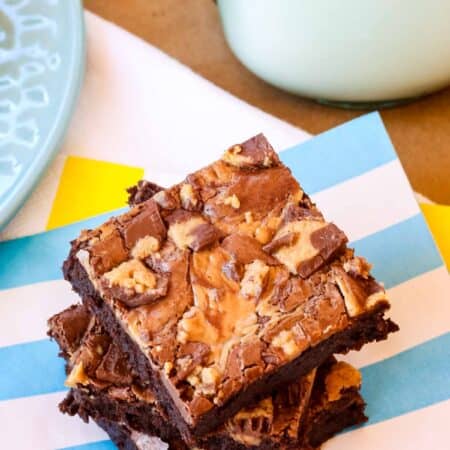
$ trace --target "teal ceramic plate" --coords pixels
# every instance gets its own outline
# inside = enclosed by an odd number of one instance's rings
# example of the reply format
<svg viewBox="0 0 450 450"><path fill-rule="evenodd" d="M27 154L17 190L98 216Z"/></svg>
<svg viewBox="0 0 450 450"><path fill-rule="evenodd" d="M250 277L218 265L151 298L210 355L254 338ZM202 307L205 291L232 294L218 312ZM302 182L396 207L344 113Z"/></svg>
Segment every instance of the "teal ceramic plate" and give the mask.
<svg viewBox="0 0 450 450"><path fill-rule="evenodd" d="M84 31L82 6L80 0L0 0L0 229L6 225L28 196L59 148L79 92L84 70Z"/></svg>

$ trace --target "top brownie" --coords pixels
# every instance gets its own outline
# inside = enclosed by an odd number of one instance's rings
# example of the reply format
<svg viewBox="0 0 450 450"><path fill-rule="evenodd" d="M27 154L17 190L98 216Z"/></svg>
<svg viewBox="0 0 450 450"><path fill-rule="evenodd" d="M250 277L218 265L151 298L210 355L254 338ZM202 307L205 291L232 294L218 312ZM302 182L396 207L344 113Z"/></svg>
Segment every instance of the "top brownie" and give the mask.
<svg viewBox="0 0 450 450"><path fill-rule="evenodd" d="M121 216L113 218L97 229L85 231L72 244L72 251L64 266L65 276L83 297L95 297L97 302L108 309L131 343L145 358L146 364L136 367L143 381L150 380L158 385L156 392L167 405L183 433L204 434L223 422L250 401L260 399L282 384L294 381L322 363L332 354L360 348L366 342L383 339L398 327L383 316L389 305L384 288L370 276L370 265L346 247L347 237L337 226L326 221L278 157L262 134L227 150L220 160L190 175L181 183L165 190L147 189L153 195ZM144 200L134 189L132 196Z"/></svg>

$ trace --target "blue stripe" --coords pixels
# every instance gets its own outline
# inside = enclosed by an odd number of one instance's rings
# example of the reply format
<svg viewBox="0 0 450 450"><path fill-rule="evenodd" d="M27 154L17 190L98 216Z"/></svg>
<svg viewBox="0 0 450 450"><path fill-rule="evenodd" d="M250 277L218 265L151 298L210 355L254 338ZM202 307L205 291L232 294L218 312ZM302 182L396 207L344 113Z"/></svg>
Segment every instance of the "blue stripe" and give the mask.
<svg viewBox="0 0 450 450"><path fill-rule="evenodd" d="M367 403L367 414L369 418L369 424L377 423L445 400L450 399L450 332L385 360L362 368L363 381L362 394Z"/></svg>
<svg viewBox="0 0 450 450"><path fill-rule="evenodd" d="M317 136L312 139L280 153L281 160L292 170L293 174L308 194L313 194L378 167L397 158L395 151L378 113L370 113Z"/></svg>
<svg viewBox="0 0 450 450"><path fill-rule="evenodd" d="M104 440L76 446L66 447L60 450L117 450L117 448L113 442L111 441Z"/></svg>
<svg viewBox="0 0 450 450"><path fill-rule="evenodd" d="M358 255L365 256L374 266L373 274L389 288L442 265L442 261L422 215L418 214L413 217L355 242L351 244L355 248ZM89 220L41 234L0 243L0 266L2 270L0 274L0 289L4 289L42 281L62 279L61 265L68 252L68 241L78 234L82 228L89 228L102 223L106 219L104 215Z"/></svg>
<svg viewBox="0 0 450 450"><path fill-rule="evenodd" d="M69 252L71 240L78 236L82 229L94 228L100 225L113 215L121 214L125 209L115 211L53 230L26 237L0 242L0 289L6 289L33 283L58 279L62 278L61 266Z"/></svg>
<svg viewBox="0 0 450 450"><path fill-rule="evenodd" d="M59 349L56 343L47 339L29 343L0 348L0 401L21 397L50 393L65 390L64 383L65 378L64 363L62 359L57 357Z"/></svg>
<svg viewBox="0 0 450 450"><path fill-rule="evenodd" d="M350 244L355 248L356 254L366 257L373 265L373 273L376 278L385 283L386 288L390 288L433 269L440 267L443 263L423 216L419 213L411 218Z"/></svg>

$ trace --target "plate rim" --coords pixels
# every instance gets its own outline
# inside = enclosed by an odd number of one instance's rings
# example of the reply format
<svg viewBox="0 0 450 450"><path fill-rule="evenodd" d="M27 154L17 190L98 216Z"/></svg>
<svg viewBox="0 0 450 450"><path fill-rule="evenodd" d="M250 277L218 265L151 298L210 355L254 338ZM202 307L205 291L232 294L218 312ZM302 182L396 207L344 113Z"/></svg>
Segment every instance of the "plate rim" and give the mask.
<svg viewBox="0 0 450 450"><path fill-rule="evenodd" d="M20 177L14 184L10 192L0 206L0 232L4 229L14 217L32 193L37 184L45 174L46 170L60 149L80 94L85 73L86 61L86 38L84 16L84 11L81 0L73 0L67 3L69 10L69 14L74 22L74 26L79 32L74 37L71 45L72 49L69 68L69 80L64 90L60 108L58 110L59 119L53 123L42 145L42 149L36 156Z"/></svg>

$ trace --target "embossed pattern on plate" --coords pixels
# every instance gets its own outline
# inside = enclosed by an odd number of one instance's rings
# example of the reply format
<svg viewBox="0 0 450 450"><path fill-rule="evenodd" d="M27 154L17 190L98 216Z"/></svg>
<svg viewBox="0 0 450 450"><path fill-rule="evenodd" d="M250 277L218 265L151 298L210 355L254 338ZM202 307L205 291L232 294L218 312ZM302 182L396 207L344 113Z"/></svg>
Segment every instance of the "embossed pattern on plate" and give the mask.
<svg viewBox="0 0 450 450"><path fill-rule="evenodd" d="M33 188L45 168L58 149L61 140L68 123L80 86L84 67L84 35L82 9L80 0L0 0L0 228L4 226L21 205Z"/></svg>

